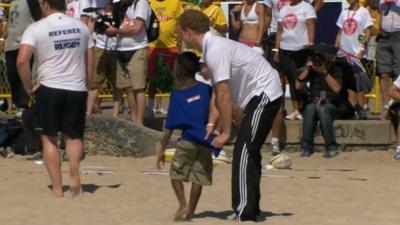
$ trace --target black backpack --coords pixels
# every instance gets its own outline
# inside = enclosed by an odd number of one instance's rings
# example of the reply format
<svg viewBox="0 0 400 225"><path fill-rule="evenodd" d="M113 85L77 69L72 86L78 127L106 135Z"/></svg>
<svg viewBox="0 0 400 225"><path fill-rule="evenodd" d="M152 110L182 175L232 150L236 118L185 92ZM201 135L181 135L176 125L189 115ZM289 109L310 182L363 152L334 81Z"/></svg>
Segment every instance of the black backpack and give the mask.
<svg viewBox="0 0 400 225"><path fill-rule="evenodd" d="M148 27L146 27L146 31L148 42L152 42L158 39L159 35L159 21L153 9L151 9L151 13ZM136 0L134 3L134 8L135 10L137 3L141 0Z"/></svg>

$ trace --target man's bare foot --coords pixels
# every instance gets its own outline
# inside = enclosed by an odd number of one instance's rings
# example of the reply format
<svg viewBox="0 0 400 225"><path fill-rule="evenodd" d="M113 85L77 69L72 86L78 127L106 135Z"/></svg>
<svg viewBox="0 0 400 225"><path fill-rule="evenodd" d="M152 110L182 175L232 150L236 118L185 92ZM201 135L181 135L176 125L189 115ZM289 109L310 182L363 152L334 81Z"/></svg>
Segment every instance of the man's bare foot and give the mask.
<svg viewBox="0 0 400 225"><path fill-rule="evenodd" d="M177 211L174 216L174 220L175 222L182 221L188 221L188 220L185 215L187 211L186 205L185 207L180 206L182 207L179 207Z"/></svg>
<svg viewBox="0 0 400 225"><path fill-rule="evenodd" d="M185 218L188 222L189 221L194 217L194 213L187 212L185 216Z"/></svg>
<svg viewBox="0 0 400 225"><path fill-rule="evenodd" d="M72 197L76 197L82 195L83 195L83 191L80 183L76 184L70 184L69 186L70 192Z"/></svg>
<svg viewBox="0 0 400 225"><path fill-rule="evenodd" d="M74 197L82 196L83 194L83 192L81 188L72 188L74 189L70 189L71 197L75 198Z"/></svg>

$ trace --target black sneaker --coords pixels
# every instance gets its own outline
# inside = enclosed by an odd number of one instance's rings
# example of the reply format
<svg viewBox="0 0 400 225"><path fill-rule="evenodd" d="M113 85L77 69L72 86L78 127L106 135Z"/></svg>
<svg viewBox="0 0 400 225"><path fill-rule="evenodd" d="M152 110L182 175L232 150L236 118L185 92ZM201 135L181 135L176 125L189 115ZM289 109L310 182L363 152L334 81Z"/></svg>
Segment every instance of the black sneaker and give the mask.
<svg viewBox="0 0 400 225"><path fill-rule="evenodd" d="M331 158L335 157L339 155L339 151L337 150L326 150L324 154L323 155L324 158Z"/></svg>
<svg viewBox="0 0 400 225"><path fill-rule="evenodd" d="M301 157L310 157L313 153L313 151L303 150L301 154Z"/></svg>

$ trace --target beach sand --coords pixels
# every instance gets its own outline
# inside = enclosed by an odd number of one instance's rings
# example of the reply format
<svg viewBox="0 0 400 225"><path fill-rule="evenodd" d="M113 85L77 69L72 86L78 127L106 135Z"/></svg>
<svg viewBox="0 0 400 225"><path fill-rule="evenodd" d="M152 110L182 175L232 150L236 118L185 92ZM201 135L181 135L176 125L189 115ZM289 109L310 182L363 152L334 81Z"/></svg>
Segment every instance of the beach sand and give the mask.
<svg viewBox="0 0 400 225"><path fill-rule="evenodd" d="M27 225L70 225L114 225L153 224L173 224L172 217L177 207L177 202L172 190L168 176L145 175L142 171L154 167L156 157L136 158L119 158L104 156L88 156L82 163L81 167L96 166L106 167L113 170L113 174L104 174L90 173L82 176L84 196L72 199L67 191L65 199L57 199L49 194L49 180L45 168L21 157L9 159L0 159L0 194L0 225L22 224ZM357 151L342 153L339 157L332 159L323 159L321 153L317 153L308 159L300 158L298 153L288 153L294 162L291 170L267 170L262 180L261 219L263 224L292 225L396 225L400 224L400 182L399 161L392 160L392 153L387 151ZM215 167L213 185L203 189L203 194L198 205L197 214L190 224L234 224L230 198L230 179L231 165L225 164ZM68 185L68 162L63 162L64 182ZM266 153L263 160L264 164L272 157ZM164 171L169 170L169 164L165 164ZM189 184L185 188L188 193Z"/></svg>

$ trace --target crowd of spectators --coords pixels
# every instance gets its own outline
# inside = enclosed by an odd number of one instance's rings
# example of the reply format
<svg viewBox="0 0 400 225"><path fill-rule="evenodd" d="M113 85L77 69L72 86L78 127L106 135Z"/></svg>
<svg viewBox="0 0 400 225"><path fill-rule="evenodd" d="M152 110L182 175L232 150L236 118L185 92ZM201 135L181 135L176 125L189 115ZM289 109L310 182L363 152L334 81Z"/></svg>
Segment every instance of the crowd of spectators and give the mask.
<svg viewBox="0 0 400 225"><path fill-rule="evenodd" d="M225 16L219 5L211 0L205 0L198 4L176 0L122 0L118 2L107 0L66 0L66 15L82 20L93 34L95 42L95 71L92 79L87 86L89 91L86 114L90 115L96 112L99 92L105 87L111 88L113 96L113 116L117 117L121 110L125 93L132 122L143 124L144 117L153 117L154 113L167 112L155 103L155 95L160 88L158 78L167 75L160 69L160 65L166 67L168 71L173 71L176 57L181 50L190 50L201 56L200 52L189 49L181 43L177 25L178 18L186 9L196 9L202 11L210 20L210 32L219 36L227 36L229 25L232 32L238 32L238 41L256 50L254 54L262 54L279 73L283 90L288 82L293 111L285 115L283 103L274 121L272 131L272 154L280 154L279 139L283 119L294 120L303 120L303 130L302 145L302 156L308 156L312 154L314 132L318 120L326 143L325 157L337 156L337 146L333 131L333 120L337 118L368 119L368 102L364 95L371 90L371 83L362 62L376 61L377 73L380 77L384 106L384 115L389 115L393 122L397 111L391 108L390 96L396 101L396 82L389 93L389 78L395 79L400 72L400 15L400 0L347 0L348 6L344 8L337 19L336 25L339 29L334 46L315 47L315 40L317 13L324 5L323 0L266 0L262 3L252 0L245 0L230 9L229 14ZM10 84L13 104L21 111L29 107L29 98L23 88L16 66L16 59L19 49L21 36L26 27L41 17L39 1L13 0L8 10L0 10L0 17L7 22L0 35L0 47L5 52L7 79ZM160 32L157 40L149 43L146 33L152 10L158 18ZM114 21L109 27L101 31L95 27L99 15L114 17ZM33 57L30 64L35 68L35 61ZM397 152L400 159L400 146ZM149 97L146 101L146 90Z"/></svg>

